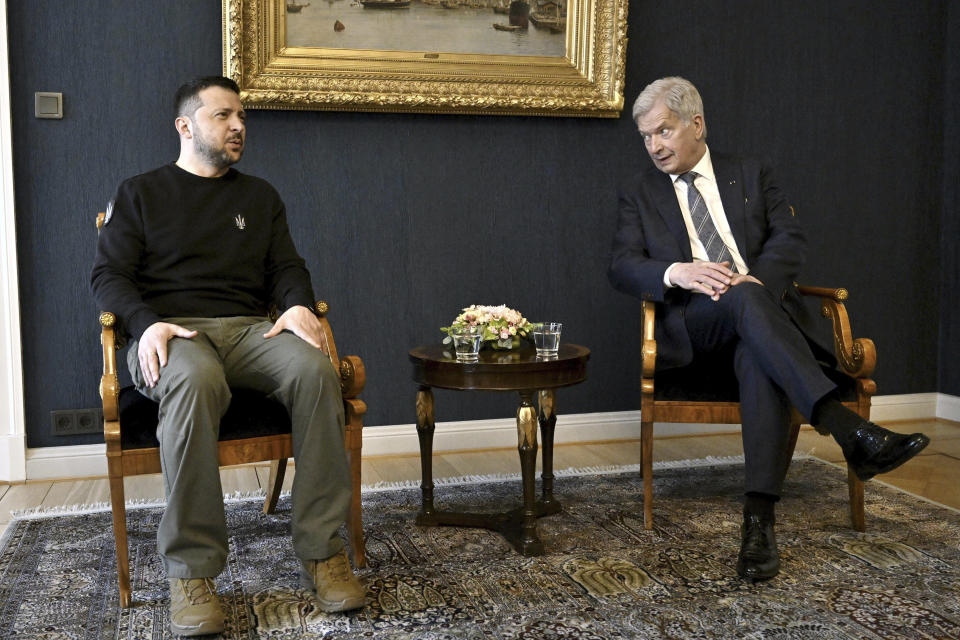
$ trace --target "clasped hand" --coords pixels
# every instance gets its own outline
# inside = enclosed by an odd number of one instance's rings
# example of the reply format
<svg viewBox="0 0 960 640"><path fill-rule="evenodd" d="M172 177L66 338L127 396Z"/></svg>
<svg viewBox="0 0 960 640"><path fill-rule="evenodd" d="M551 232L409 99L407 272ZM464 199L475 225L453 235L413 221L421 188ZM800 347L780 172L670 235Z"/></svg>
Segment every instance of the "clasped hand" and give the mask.
<svg viewBox="0 0 960 640"><path fill-rule="evenodd" d="M753 276L740 274L731 270L729 262L716 263L700 261L676 264L670 272L670 281L675 285L694 292L708 295L712 300L716 301L733 286L746 282L751 282L762 285L762 282Z"/></svg>
<svg viewBox="0 0 960 640"><path fill-rule="evenodd" d="M156 322L145 330L138 343L138 359L146 386L152 388L159 382L159 368L166 366L168 353L167 344L174 337L191 339L197 335L197 331L188 329L179 325L163 322ZM262 336L268 340L287 329L312 346L329 356L326 338L321 324L315 314L306 307L300 305L291 307L281 315L271 329Z"/></svg>

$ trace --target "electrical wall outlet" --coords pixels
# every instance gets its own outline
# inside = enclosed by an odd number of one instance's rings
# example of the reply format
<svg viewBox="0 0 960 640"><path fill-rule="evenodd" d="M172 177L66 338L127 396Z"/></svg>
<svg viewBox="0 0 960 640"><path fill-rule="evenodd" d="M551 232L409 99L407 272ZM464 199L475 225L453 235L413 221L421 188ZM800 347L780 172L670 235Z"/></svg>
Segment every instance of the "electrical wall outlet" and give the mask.
<svg viewBox="0 0 960 640"><path fill-rule="evenodd" d="M76 411L77 434L96 434L103 432L103 423L102 410L98 408L92 408L90 409L82 409Z"/></svg>
<svg viewBox="0 0 960 640"><path fill-rule="evenodd" d="M74 435L76 432L76 419L75 412L70 410L56 410L51 412L51 422L53 435Z"/></svg>
<svg viewBox="0 0 960 640"><path fill-rule="evenodd" d="M51 411L51 424L53 436L66 436L101 433L103 426L102 410L98 408L85 409L59 410Z"/></svg>

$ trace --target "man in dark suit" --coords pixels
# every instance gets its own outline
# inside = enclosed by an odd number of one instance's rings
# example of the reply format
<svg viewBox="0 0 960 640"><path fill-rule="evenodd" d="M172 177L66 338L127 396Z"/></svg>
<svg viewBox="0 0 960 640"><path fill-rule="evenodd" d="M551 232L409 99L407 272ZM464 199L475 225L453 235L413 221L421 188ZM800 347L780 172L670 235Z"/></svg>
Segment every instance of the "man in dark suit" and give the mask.
<svg viewBox="0 0 960 640"><path fill-rule="evenodd" d="M657 370L682 367L699 357L730 356L740 389L746 496L737 573L747 579L757 580L775 577L780 567L774 532L774 509L788 465L789 412L792 404L813 424L825 426L839 443L851 468L862 481L900 466L930 442L924 434L899 435L867 421L843 407L829 378L823 372L807 336L804 310L793 287L805 257L806 242L794 211L777 185L768 166L754 159L711 153L706 144L706 127L701 99L695 87L682 77L663 78L648 85L636 100L632 114L654 166L629 182L620 194L618 227L613 246L609 278L618 291L661 303L657 325Z"/></svg>

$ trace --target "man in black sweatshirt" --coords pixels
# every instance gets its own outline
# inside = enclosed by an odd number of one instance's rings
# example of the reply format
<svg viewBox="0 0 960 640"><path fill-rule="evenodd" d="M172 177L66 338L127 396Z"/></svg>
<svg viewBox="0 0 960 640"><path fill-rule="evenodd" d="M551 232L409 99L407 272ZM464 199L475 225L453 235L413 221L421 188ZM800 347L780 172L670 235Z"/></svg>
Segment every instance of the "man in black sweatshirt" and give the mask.
<svg viewBox="0 0 960 640"><path fill-rule="evenodd" d="M167 505L158 530L158 545L171 587L171 629L182 636L221 632L224 618L213 579L223 570L227 554L227 537L217 457L217 427L230 402L230 386L260 390L283 402L291 416L296 471L293 488L293 540L305 583L313 586L318 606L327 613L363 607L366 591L354 575L337 531L346 518L350 499L350 482L343 442L344 423L338 376L326 353L327 347L320 323L310 309L314 301L310 276L290 237L283 202L269 183L230 168L242 155L245 143L245 116L236 84L225 77L203 77L186 84L177 91L175 124L182 145L178 161L124 181L109 206L99 240L91 283L99 308L114 312L131 339L127 360L132 377L141 393L160 403L159 441ZM281 316L273 324L266 318L269 305L276 304Z"/></svg>

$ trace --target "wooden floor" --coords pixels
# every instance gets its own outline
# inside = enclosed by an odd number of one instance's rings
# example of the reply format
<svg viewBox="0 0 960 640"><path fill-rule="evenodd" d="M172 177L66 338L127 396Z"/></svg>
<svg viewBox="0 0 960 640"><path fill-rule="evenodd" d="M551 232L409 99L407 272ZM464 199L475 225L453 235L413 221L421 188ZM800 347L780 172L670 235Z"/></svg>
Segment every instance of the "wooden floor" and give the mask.
<svg viewBox="0 0 960 640"><path fill-rule="evenodd" d="M905 433L921 431L931 437L931 443L918 457L902 467L881 477L883 481L934 501L960 509L960 423L942 420L885 423L888 428ZM12 485L0 484L0 534L9 525L11 511L37 507L49 508L109 502L109 490L105 477L79 480L39 481ZM433 457L434 478L519 472L518 454L515 448L477 451L440 453ZM555 446L555 469L579 467L634 464L640 461L640 440L562 445ZM657 438L654 445L654 459L666 461L743 454L739 433ZM379 482L420 481L420 469L418 455L366 457L362 462L363 483L368 485ZM224 493L256 491L267 484L267 466L247 466L221 469ZM800 433L797 451L811 454L828 461L842 463L842 454L831 438L821 436L806 426ZM125 478L125 491L127 500L162 500L164 494L159 474ZM288 472L284 488L289 491L292 474Z"/></svg>

